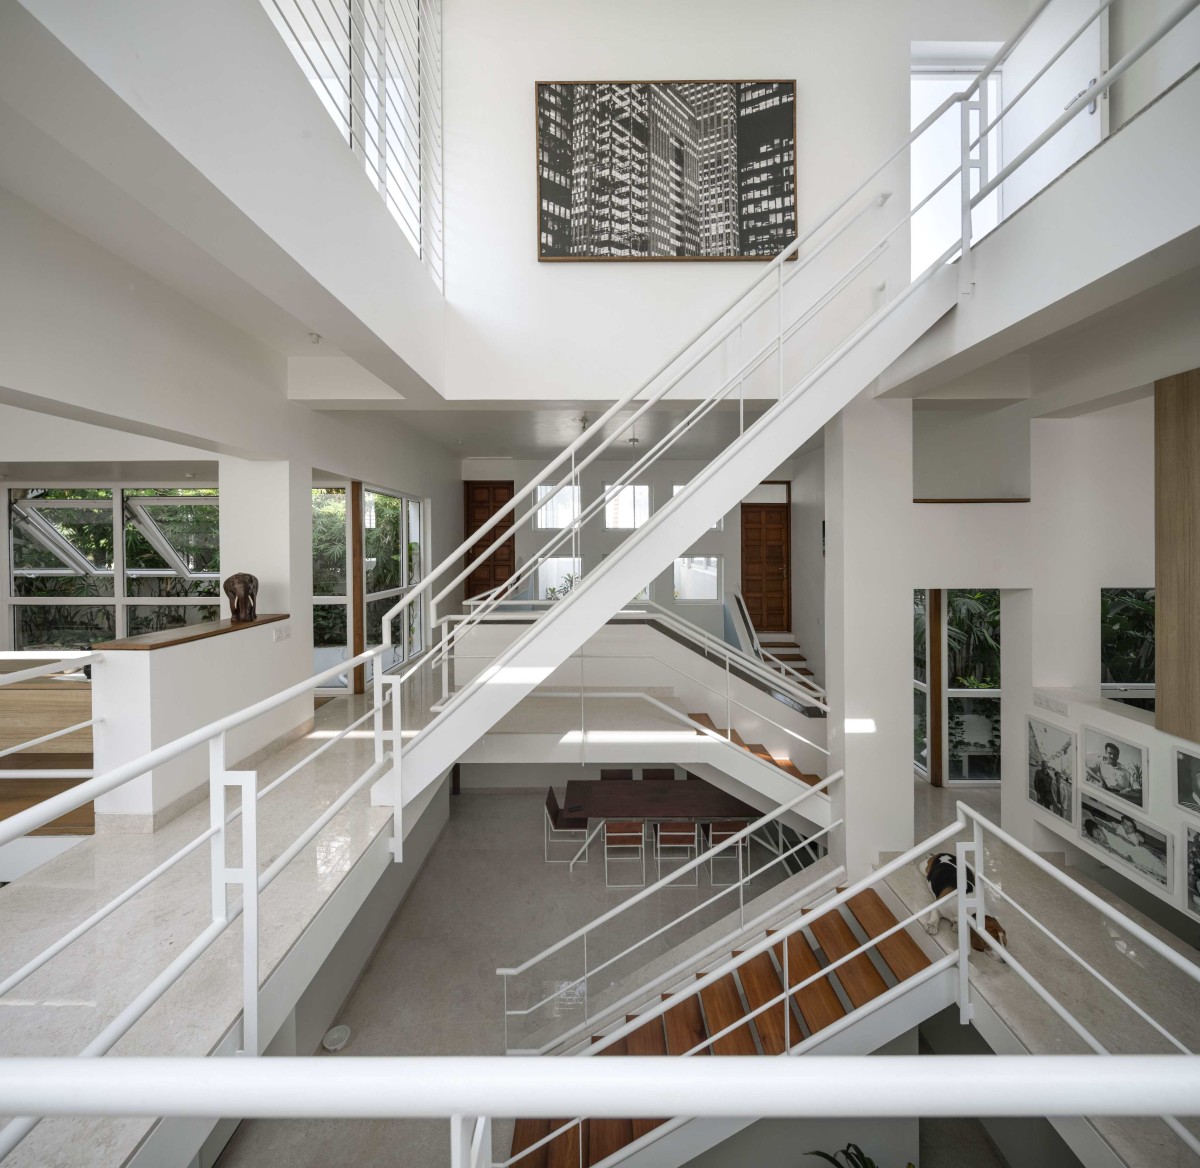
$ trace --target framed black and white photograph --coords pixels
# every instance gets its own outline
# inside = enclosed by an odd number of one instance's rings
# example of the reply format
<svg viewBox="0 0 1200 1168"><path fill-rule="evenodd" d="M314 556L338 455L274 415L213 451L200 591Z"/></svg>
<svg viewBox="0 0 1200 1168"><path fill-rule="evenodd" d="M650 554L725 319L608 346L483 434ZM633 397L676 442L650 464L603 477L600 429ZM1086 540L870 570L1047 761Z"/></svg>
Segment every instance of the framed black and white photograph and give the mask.
<svg viewBox="0 0 1200 1168"><path fill-rule="evenodd" d="M1186 830L1184 868L1185 894L1185 906L1189 912L1200 918L1200 831L1189 826Z"/></svg>
<svg viewBox="0 0 1200 1168"><path fill-rule="evenodd" d="M1099 849L1166 891L1171 891L1171 835L1121 809L1095 799L1087 790L1081 790L1080 805L1080 835L1084 841Z"/></svg>
<svg viewBox="0 0 1200 1168"><path fill-rule="evenodd" d="M795 81L633 81L539 82L536 87L539 261L765 260L777 254L796 237L796 162Z"/></svg>
<svg viewBox="0 0 1200 1168"><path fill-rule="evenodd" d="M1180 807L1195 815L1200 816L1200 757L1182 749L1177 749L1175 753L1177 789L1177 802Z"/></svg>
<svg viewBox="0 0 1200 1168"><path fill-rule="evenodd" d="M1143 809L1147 808L1145 779L1148 774L1148 752L1145 748L1122 739L1110 733L1085 726L1083 730L1083 781L1109 796Z"/></svg>
<svg viewBox="0 0 1200 1168"><path fill-rule="evenodd" d="M1076 767L1076 737L1074 733L1031 717L1027 717L1028 757L1028 796L1030 800L1068 823L1073 822L1074 786Z"/></svg>

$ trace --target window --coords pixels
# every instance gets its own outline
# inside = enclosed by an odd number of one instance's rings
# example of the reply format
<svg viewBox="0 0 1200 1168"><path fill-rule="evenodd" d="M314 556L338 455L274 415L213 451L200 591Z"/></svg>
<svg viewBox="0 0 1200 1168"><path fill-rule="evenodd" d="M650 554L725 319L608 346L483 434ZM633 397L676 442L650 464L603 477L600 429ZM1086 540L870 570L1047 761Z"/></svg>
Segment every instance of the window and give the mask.
<svg viewBox="0 0 1200 1168"><path fill-rule="evenodd" d="M999 591L994 590L948 590L945 595L946 631L947 723L948 732L947 778L951 780L998 780L1000 776L1000 612Z"/></svg>
<svg viewBox="0 0 1200 1168"><path fill-rule="evenodd" d="M348 562L347 487L337 486L312 488L313 593L314 672L321 672L350 657L350 610L347 566ZM348 673L326 683L331 688L348 686Z"/></svg>
<svg viewBox="0 0 1200 1168"><path fill-rule="evenodd" d="M554 600L564 598L578 583L581 577L581 560L577 557L548 557L539 564L536 571L536 600Z"/></svg>
<svg viewBox="0 0 1200 1168"><path fill-rule="evenodd" d="M559 530L575 523L580 516L580 487L576 485L568 485L557 489L552 485L539 485L536 489L536 500L539 505L535 515L535 528L543 530Z"/></svg>
<svg viewBox="0 0 1200 1168"><path fill-rule="evenodd" d="M960 165L960 110L955 104L917 139L910 152L910 207L915 207ZM917 278L961 236L961 188L957 174L913 217L911 224L911 276ZM911 128L915 128L948 97L960 91L983 63L963 71L921 68L912 73L910 94ZM999 191L994 192L974 209L972 235L977 240L992 230L1001 218ZM1001 78L996 73L989 77L986 89L987 123L996 116L1001 98ZM1000 167L1000 125L987 138L987 175L995 175ZM970 130L972 141L980 132L978 112L970 113ZM979 169L971 171L972 192L979 190Z"/></svg>
<svg viewBox="0 0 1200 1168"><path fill-rule="evenodd" d="M717 520L709 530L719 531L723 529L723 515L717 519ZM674 485L672 489L672 497L677 495L684 489L684 485Z"/></svg>
<svg viewBox="0 0 1200 1168"><path fill-rule="evenodd" d="M8 491L11 573L7 587L12 604L12 643L16 649L84 649L96 642L216 620L219 615L219 505L216 487L29 487Z"/></svg>
<svg viewBox="0 0 1200 1168"><path fill-rule="evenodd" d="M1101 688L1103 696L1151 711L1155 709L1155 590L1151 588L1103 588L1101 592Z"/></svg>
<svg viewBox="0 0 1200 1168"><path fill-rule="evenodd" d="M722 590L721 573L721 556L686 556L674 560L674 598L680 602L714 602L720 599Z"/></svg>
<svg viewBox="0 0 1200 1168"><path fill-rule="evenodd" d="M642 484L631 484L616 488L606 483L605 527L609 530L633 530L643 525L649 517L649 486Z"/></svg>
<svg viewBox="0 0 1200 1168"><path fill-rule="evenodd" d="M927 640L928 632L926 603L927 595L925 589L914 590L914 669L913 673L914 731L913 757L916 768L928 775L929 767L928 714L929 697L928 686L928 649Z"/></svg>
<svg viewBox="0 0 1200 1168"><path fill-rule="evenodd" d="M422 506L419 500L373 489L363 489L363 554L365 642L369 648L383 644L383 617L424 574L424 560ZM424 600L423 596L408 607L400 620L393 621L391 632L391 651L381 659L385 671L422 649L424 642Z"/></svg>

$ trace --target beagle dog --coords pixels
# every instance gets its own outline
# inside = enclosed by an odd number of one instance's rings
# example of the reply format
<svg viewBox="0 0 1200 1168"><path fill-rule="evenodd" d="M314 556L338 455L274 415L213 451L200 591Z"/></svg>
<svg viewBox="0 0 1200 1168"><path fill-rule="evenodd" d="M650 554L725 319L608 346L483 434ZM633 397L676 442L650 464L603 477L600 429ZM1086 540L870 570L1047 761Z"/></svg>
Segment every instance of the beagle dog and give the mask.
<svg viewBox="0 0 1200 1168"><path fill-rule="evenodd" d="M935 902L957 888L958 880L957 858L954 853L934 853L917 863L918 870L928 883ZM931 909L924 922L925 929L931 935L936 935L939 930L941 919L946 919L957 930L957 911L952 902ZM1002 948L1007 946L1006 932L994 916L985 915L985 930ZM985 953L993 959L1002 962L1003 958L997 950L987 945L973 930L970 938L972 950ZM967 893L974 892L974 874L968 865L966 873Z"/></svg>

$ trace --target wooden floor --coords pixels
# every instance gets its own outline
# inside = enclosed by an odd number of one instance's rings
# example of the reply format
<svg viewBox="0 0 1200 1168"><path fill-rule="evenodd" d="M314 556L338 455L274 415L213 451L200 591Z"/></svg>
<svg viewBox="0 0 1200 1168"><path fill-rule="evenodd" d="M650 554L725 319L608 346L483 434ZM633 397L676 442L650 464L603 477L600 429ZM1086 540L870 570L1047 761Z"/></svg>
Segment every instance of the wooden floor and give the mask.
<svg viewBox="0 0 1200 1168"><path fill-rule="evenodd" d="M897 919L876 892L868 889L813 922L811 929L796 931L769 951L757 955L691 997L682 1000L660 1017L650 1019L600 1055L630 1057L655 1055L735 1057L778 1056L928 967L931 961L907 930L901 930L877 943L877 959L861 954L819 977L830 964L896 925ZM662 1124L665 1120L584 1119L517 1160L517 1168L592 1168ZM564 1119L517 1119L511 1152L514 1158L569 1121ZM811 978L815 979L795 993L785 1012L783 1002L750 1020L747 1016L782 994L786 971L787 985L794 988ZM625 1022L635 1022L638 1015L628 1015Z"/></svg>

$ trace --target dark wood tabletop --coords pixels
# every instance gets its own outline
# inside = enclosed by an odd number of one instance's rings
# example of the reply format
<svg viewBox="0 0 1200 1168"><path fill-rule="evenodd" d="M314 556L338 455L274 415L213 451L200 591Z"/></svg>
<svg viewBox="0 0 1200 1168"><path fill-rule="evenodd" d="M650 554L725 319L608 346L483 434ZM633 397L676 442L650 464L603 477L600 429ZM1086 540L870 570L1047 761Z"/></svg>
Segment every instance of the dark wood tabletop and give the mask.
<svg viewBox="0 0 1200 1168"><path fill-rule="evenodd" d="M687 820L708 822L714 820L756 820L761 813L749 805L702 780L647 781L643 780L622 781L572 780L567 783L563 813L573 818L606 819Z"/></svg>

